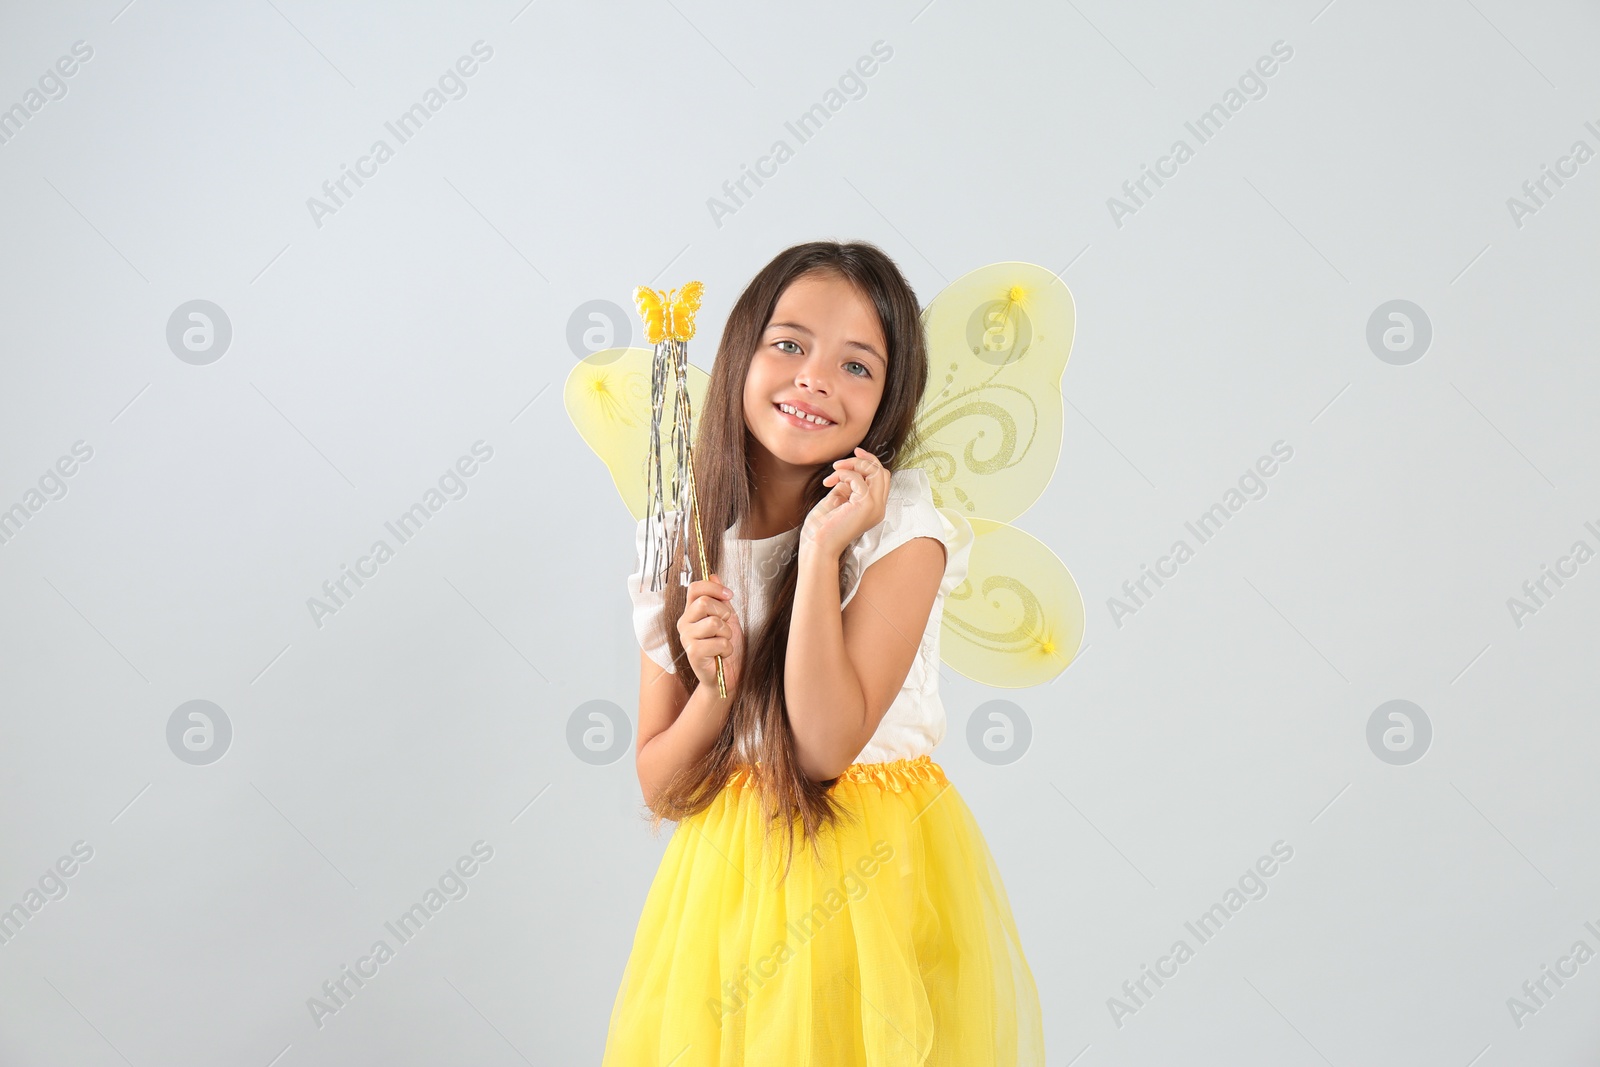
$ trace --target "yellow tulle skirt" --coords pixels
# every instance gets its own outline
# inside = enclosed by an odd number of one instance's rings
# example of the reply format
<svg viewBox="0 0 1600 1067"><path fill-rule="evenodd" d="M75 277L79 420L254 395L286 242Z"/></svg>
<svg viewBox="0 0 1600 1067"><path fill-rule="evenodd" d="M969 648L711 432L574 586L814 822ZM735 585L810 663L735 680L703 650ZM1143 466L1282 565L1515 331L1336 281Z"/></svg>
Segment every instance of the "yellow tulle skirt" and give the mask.
<svg viewBox="0 0 1600 1067"><path fill-rule="evenodd" d="M914 759L852 765L832 789L852 818L823 832L820 861L798 835L788 878L779 881L783 858L763 827L760 796L747 771L738 771L710 806L676 826L647 896L610 1020L603 1067L823 1067L1010 1067L1045 1064L1038 996L998 870L972 813L937 763L925 754Z"/></svg>

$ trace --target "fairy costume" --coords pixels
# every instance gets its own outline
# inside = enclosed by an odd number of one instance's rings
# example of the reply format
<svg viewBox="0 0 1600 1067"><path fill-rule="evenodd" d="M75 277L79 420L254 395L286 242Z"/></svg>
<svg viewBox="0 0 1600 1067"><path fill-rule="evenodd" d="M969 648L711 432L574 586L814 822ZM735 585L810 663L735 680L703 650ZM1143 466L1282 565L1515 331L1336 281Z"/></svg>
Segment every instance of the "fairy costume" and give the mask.
<svg viewBox="0 0 1600 1067"><path fill-rule="evenodd" d="M884 520L857 538L839 560L844 580L840 609L851 603L865 567L916 536L936 537L946 545L946 570L906 682L856 762L876 762L912 758L931 751L945 736L945 719L937 688L942 601L965 579L973 537L972 526L958 514L942 512L933 505L927 473L918 467L892 472ZM747 638L758 633L770 614L770 584L798 543L799 527L761 540L724 536L723 567ZM636 635L645 653L665 671L675 671L661 623L664 591L643 588L643 562L628 579ZM636 553L642 562L645 550L645 520L636 529Z"/></svg>
<svg viewBox="0 0 1600 1067"><path fill-rule="evenodd" d="M951 285L923 315L930 342L930 385L917 419L924 451L893 471L884 518L841 555L841 605L849 604L867 567L914 537L937 537L947 549L944 575L907 678L870 741L832 788L848 817L823 829L818 853L797 846L787 878L781 879L756 782L741 768L708 807L678 823L648 893L610 1019L605 1066L674 1067L786 1064L977 1067L1045 1063L1038 996L999 872L969 807L931 755L947 729L937 686L940 661L989 685L1027 686L1051 679L1070 662L1082 637L1082 603L1070 575L1049 548L1007 522L1036 499L1053 469L1060 442L1059 378L1071 340L1071 296L1044 268L1012 263L982 268ZM665 591L646 583L649 517L637 496L641 381L650 369L638 350L608 350L581 362L567 381L566 407L587 441L606 461L637 521L638 569L628 578L636 635L647 656L671 672L661 608ZM747 634L759 633L769 610L769 588L798 537L798 529L754 541L725 531L720 571Z"/></svg>

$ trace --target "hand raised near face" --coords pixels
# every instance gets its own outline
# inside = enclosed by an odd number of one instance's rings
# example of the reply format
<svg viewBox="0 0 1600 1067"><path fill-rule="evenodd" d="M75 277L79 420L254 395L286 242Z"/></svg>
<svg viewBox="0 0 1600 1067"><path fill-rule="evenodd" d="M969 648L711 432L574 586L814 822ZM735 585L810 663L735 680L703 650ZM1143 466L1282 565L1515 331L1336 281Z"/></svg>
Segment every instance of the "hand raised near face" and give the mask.
<svg viewBox="0 0 1600 1067"><path fill-rule="evenodd" d="M835 470L823 482L833 488L808 514L801 528L799 545L802 561L811 555L837 560L856 538L882 521L885 515L892 474L870 451L857 447L852 457L834 461Z"/></svg>

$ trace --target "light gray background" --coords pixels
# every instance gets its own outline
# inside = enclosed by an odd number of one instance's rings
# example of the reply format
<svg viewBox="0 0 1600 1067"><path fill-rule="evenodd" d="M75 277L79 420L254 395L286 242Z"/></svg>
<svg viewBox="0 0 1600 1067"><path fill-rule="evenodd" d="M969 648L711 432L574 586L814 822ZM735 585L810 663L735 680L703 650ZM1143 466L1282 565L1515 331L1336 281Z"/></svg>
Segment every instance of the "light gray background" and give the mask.
<svg viewBox="0 0 1600 1067"><path fill-rule="evenodd" d="M1600 566L1591 560L1519 628L1506 602L1600 524L1594 309L1600 160L1590 161L1519 227L1506 201L1600 124L1594 6L1473 1L1189 5L908 3L765 6L662 0L622 4L111 3L7 6L0 18L0 108L14 105L80 39L94 54L0 151L3 239L0 509L17 504L79 439L94 453L0 550L0 908L18 904L79 840L94 854L0 951L0 1064L594 1064L643 899L667 839L646 832L631 759L585 764L567 744L568 718L595 699L635 713L638 665L623 578L632 565L633 520L561 408L571 315L586 302L701 278L709 294L691 356L708 370L726 310L754 270L787 244L820 237L875 240L900 262L925 305L966 270L1008 259L1060 270L1078 303L1060 467L1041 501L1020 520L1070 567L1088 604L1087 649L1047 688L993 691L948 674L949 734L935 754L977 814L1002 870L1040 991L1051 1064L1591 1064L1600 1050L1600 959L1590 961L1519 1027L1506 1002L1600 925L1594 658ZM306 604L481 438L494 456L337 614L317 627ZM306 1005L480 839L494 857L322 1027ZM1106 204L1281 39L1294 55L1136 214L1116 226ZM306 205L480 39L494 55L339 211L316 226ZM1282 439L1294 456L1136 615L1117 625L1107 604ZM1432 321L1432 346L1407 366L1381 361L1365 341L1369 315L1392 299L1415 301ZM1434 728L1425 756L1396 767L1368 748L1368 717L1389 699L1415 701ZM1031 748L1007 766L980 761L965 739L975 708L1011 698L1033 724ZM195 298L221 306L234 334L222 359L196 367L168 348L168 317ZM196 698L222 707L233 733L222 759L195 767L168 747L168 719ZM1184 930L1280 839L1294 854L1207 945ZM894 54L807 144L784 130L881 40ZM1106 1003L1181 937L1197 954L1119 1027ZM719 226L706 202L782 137L796 156Z"/></svg>

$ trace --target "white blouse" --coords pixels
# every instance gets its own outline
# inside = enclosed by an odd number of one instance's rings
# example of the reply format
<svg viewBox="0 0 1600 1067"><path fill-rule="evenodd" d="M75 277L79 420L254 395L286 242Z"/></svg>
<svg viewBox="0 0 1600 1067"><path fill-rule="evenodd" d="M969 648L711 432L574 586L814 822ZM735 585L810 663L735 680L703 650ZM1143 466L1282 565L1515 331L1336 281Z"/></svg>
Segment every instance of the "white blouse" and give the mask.
<svg viewBox="0 0 1600 1067"><path fill-rule="evenodd" d="M870 740L853 762L868 763L907 759L931 752L945 735L946 721L938 690L941 622L946 597L965 581L974 531L966 519L953 510L935 507L927 471L916 467L892 471L884 520L854 540L839 560L844 580L841 608L851 602L866 567L911 539L925 536L940 539L946 546L946 569L916 653L904 684ZM723 535L723 562L717 574L731 590L747 642L753 640L769 612L769 588L798 541L799 527L761 540L735 538L731 529ZM636 569L628 578L635 632L644 652L667 672L675 671L661 620L664 591L642 588L646 520L640 520L636 532ZM677 511L667 512L669 525L676 521Z"/></svg>

